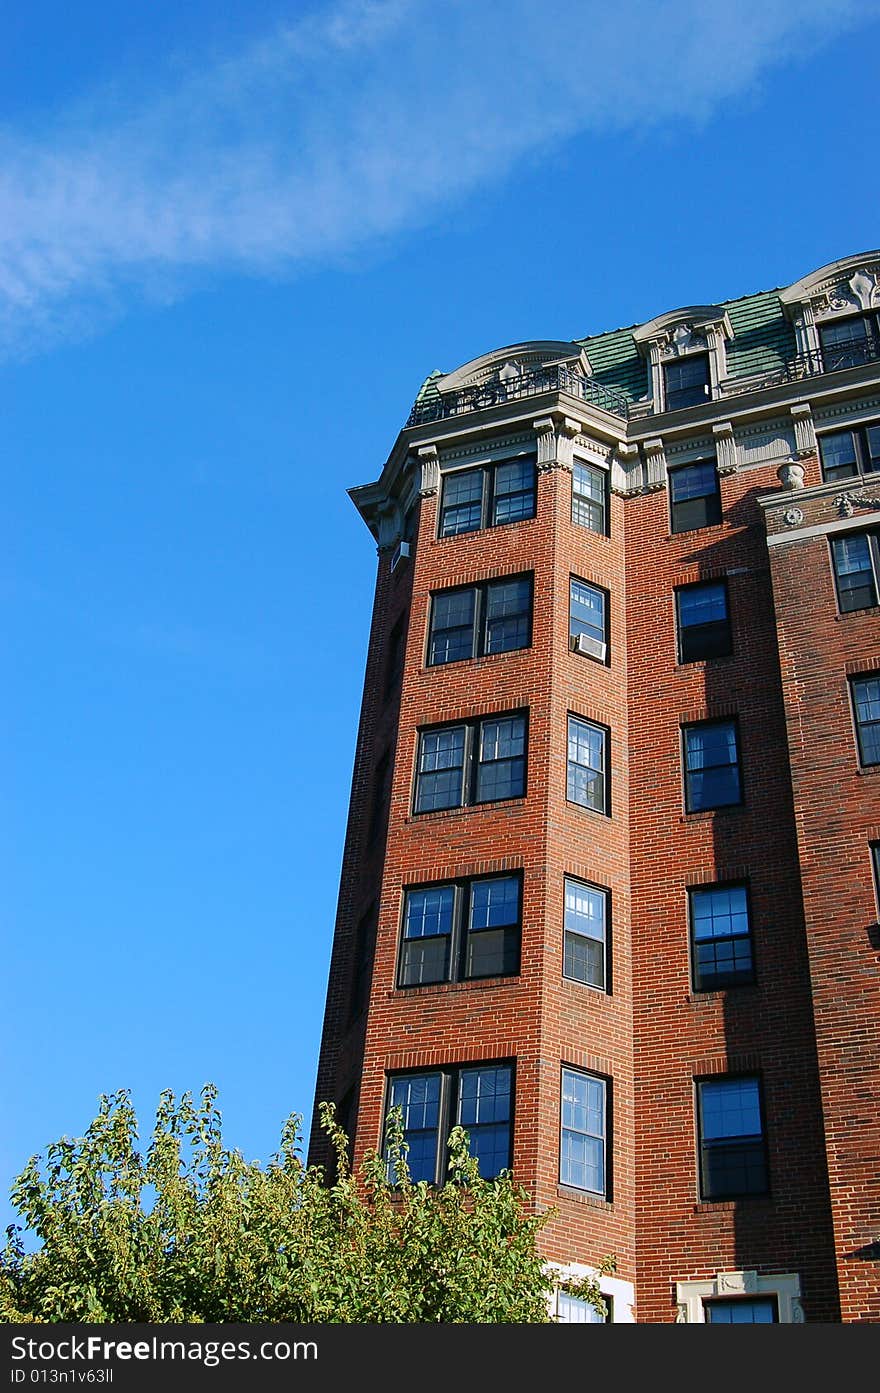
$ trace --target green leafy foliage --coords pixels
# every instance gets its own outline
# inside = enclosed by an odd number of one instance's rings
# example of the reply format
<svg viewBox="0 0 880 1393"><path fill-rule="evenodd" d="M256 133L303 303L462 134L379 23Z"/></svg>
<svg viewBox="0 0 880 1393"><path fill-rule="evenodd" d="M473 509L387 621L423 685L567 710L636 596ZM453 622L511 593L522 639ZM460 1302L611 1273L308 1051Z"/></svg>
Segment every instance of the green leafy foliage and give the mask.
<svg viewBox="0 0 880 1393"><path fill-rule="evenodd" d="M484 1181L460 1127L449 1138L449 1174L442 1188L410 1180L399 1114L390 1116L388 1159L370 1152L356 1176L349 1167L347 1138L335 1120L333 1105L322 1105L322 1123L336 1154L335 1180L302 1161L300 1119L293 1115L283 1127L280 1148L265 1168L224 1147L216 1088L208 1085L199 1099L163 1092L146 1154L139 1153L137 1121L128 1091L101 1097L99 1113L81 1139L64 1138L47 1149L44 1169L34 1156L12 1186L12 1200L25 1226L11 1225L0 1259L0 1321L63 1322L530 1323L547 1322L547 1277L536 1241L549 1216L529 1212L529 1196L508 1174ZM602 1306L596 1282L579 1283L577 1294ZM35 1251L25 1251L25 1228L39 1241Z"/></svg>

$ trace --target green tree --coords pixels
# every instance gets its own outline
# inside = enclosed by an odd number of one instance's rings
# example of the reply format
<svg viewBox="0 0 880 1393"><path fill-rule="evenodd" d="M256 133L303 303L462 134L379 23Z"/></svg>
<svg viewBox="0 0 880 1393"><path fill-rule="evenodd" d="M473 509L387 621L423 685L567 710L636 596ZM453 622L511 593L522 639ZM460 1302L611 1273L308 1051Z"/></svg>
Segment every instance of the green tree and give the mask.
<svg viewBox="0 0 880 1393"><path fill-rule="evenodd" d="M8 1322L261 1322L326 1323L547 1322L547 1278L536 1243L550 1216L530 1213L528 1195L507 1172L494 1180L483 1180L460 1127L449 1138L449 1178L441 1188L410 1180L399 1114L389 1120L389 1161L372 1151L356 1176L349 1167L347 1138L335 1120L333 1105L322 1105L322 1123L336 1154L336 1180L302 1162L300 1119L293 1115L283 1127L280 1148L265 1168L224 1147L215 1087L208 1085L199 1099L163 1092L146 1155L139 1153L137 1121L128 1090L102 1097L98 1114L81 1139L64 1138L47 1148L45 1170L34 1156L12 1186L12 1201L25 1226L11 1225L0 1259L0 1320ZM602 1308L597 1283L589 1280L571 1289ZM28 1252L22 1238L27 1229L40 1245Z"/></svg>

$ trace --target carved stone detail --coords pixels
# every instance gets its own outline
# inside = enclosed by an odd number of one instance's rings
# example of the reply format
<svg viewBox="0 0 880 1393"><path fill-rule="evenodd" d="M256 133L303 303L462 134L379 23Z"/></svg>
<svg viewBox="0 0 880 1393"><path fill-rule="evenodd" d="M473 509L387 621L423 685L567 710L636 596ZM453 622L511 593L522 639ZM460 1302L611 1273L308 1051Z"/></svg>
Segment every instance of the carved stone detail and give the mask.
<svg viewBox="0 0 880 1393"><path fill-rule="evenodd" d="M790 1299L790 1305L791 1323L805 1323L805 1317L801 1301L797 1296Z"/></svg>
<svg viewBox="0 0 880 1393"><path fill-rule="evenodd" d="M844 491L834 497L834 502L843 516L848 517L853 515L855 507L880 508L880 497L873 497L848 491Z"/></svg>
<svg viewBox="0 0 880 1393"><path fill-rule="evenodd" d="M377 550L380 555L384 552L393 549L402 536L402 518L399 506L394 500L387 500L378 511L377 522L378 546Z"/></svg>
<svg viewBox="0 0 880 1393"><path fill-rule="evenodd" d="M653 438L645 441L643 446L645 462L646 478L645 482L648 487L662 487L666 481L666 455L664 443L661 438Z"/></svg>
<svg viewBox="0 0 880 1393"><path fill-rule="evenodd" d="M562 469L570 472L573 466L573 455L574 441L581 431L581 423L568 417L541 417L532 423L537 439L537 468L539 472L555 469Z"/></svg>
<svg viewBox="0 0 880 1393"><path fill-rule="evenodd" d="M795 507L791 509L787 509L783 515L783 519L786 525L791 526L795 526L803 522L804 516L803 511Z"/></svg>
<svg viewBox="0 0 880 1393"><path fill-rule="evenodd" d="M791 407L791 415L794 423L796 453L801 456L815 454L817 447L811 406L807 404L799 404Z"/></svg>
<svg viewBox="0 0 880 1393"><path fill-rule="evenodd" d="M677 1306L676 1323L687 1323L687 1303L678 1303Z"/></svg>
<svg viewBox="0 0 880 1393"><path fill-rule="evenodd" d="M758 1289L757 1271L747 1271L717 1273L717 1287L719 1294L725 1292L743 1295L755 1294Z"/></svg>
<svg viewBox="0 0 880 1393"><path fill-rule="evenodd" d="M776 472L783 487L790 490L798 490L804 487L805 470L803 465L797 462L789 461L780 466Z"/></svg>
<svg viewBox="0 0 880 1393"><path fill-rule="evenodd" d="M717 471L719 476L723 477L736 473L737 469L737 454L736 443L732 424L728 421L715 424L712 429L716 447Z"/></svg>
<svg viewBox="0 0 880 1393"><path fill-rule="evenodd" d="M419 497L426 498L435 495L439 488L440 473L438 449L434 444L419 448L418 453L420 468Z"/></svg>

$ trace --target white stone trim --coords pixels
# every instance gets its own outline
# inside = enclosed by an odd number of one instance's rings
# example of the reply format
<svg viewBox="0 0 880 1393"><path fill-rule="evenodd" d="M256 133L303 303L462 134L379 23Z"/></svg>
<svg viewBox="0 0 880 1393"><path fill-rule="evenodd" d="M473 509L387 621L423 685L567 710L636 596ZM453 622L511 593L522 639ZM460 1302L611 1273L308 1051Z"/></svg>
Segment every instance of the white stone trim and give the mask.
<svg viewBox="0 0 880 1393"><path fill-rule="evenodd" d="M880 511L848 516L842 519L791 530L787 532L769 535L766 540L768 547L804 540L837 532L858 530L861 525L871 526L880 520ZM799 502L803 495L798 495Z"/></svg>
<svg viewBox="0 0 880 1393"><path fill-rule="evenodd" d="M613 1276L599 1275L598 1280L601 1293L612 1299L612 1323L635 1323L635 1288L633 1283ZM568 1280L580 1281L586 1278L597 1278L597 1268L574 1262L569 1264L546 1263L545 1270L553 1283L548 1299L548 1307L551 1317L556 1318L559 1283Z"/></svg>
<svg viewBox="0 0 880 1393"><path fill-rule="evenodd" d="M776 1296L779 1324L804 1323L804 1315L801 1303L800 1279L798 1274L775 1274L765 1275L750 1270L717 1273L715 1277L705 1280L676 1282L677 1323L705 1323L704 1300L743 1296Z"/></svg>

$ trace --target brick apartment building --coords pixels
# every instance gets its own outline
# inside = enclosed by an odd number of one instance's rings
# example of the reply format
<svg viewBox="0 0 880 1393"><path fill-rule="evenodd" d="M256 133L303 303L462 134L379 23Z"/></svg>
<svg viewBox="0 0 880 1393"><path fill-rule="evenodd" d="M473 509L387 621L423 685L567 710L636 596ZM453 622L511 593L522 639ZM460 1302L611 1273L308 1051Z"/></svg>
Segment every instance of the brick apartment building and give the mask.
<svg viewBox="0 0 880 1393"><path fill-rule="evenodd" d="M359 1155L381 1144L386 1110L401 1105L415 1178L440 1179L448 1128L463 1121L486 1175L508 1165L541 1206L559 1211L543 1238L547 1259L576 1274L613 1251L618 1273L604 1282L614 1322L877 1322L880 1318L880 928L880 251L837 260L788 287L662 314L648 323L571 342L533 341L503 348L426 381L378 479L350 493L378 545L379 563L316 1096L336 1101ZM560 1319L589 1320L590 1311L560 1295ZM317 1127L311 1159L326 1159Z"/></svg>

